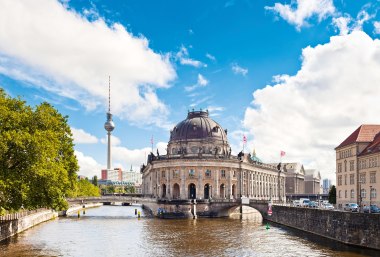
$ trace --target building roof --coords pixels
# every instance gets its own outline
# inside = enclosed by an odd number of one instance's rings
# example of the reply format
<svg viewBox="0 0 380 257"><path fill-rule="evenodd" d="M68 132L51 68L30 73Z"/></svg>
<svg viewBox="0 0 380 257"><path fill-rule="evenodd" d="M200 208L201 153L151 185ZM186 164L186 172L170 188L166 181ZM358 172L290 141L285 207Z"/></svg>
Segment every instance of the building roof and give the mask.
<svg viewBox="0 0 380 257"><path fill-rule="evenodd" d="M318 170L314 169L305 169L305 181L314 180L319 180L321 179L320 172Z"/></svg>
<svg viewBox="0 0 380 257"><path fill-rule="evenodd" d="M170 141L184 141L198 139L203 140L207 139L216 140L227 142L227 132L216 122L208 116L208 111L193 111L188 113L187 118L176 125L173 129L170 134Z"/></svg>
<svg viewBox="0 0 380 257"><path fill-rule="evenodd" d="M284 165L284 170L285 172L294 173L303 174L304 176L304 168L302 164L297 162L293 163L286 163L282 164Z"/></svg>
<svg viewBox="0 0 380 257"><path fill-rule="evenodd" d="M360 156L376 153L380 152L380 133L378 133L373 140L359 155Z"/></svg>
<svg viewBox="0 0 380 257"><path fill-rule="evenodd" d="M358 128L348 137L338 146L337 145L336 149L339 148L355 143L364 142L371 142L373 141L375 136L380 132L380 125L373 125L363 124Z"/></svg>

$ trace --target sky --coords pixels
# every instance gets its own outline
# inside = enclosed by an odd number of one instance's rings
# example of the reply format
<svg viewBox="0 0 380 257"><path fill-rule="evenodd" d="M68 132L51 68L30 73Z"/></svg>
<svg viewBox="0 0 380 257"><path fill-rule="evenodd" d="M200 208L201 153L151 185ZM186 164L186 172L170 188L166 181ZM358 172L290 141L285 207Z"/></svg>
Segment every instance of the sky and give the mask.
<svg viewBox="0 0 380 257"><path fill-rule="evenodd" d="M45 101L50 103L63 114L68 116L75 143L75 151L80 167L79 174L91 177L106 167L106 132L104 128L108 106L108 87L110 75L111 93L111 110L116 128L113 132L112 166L138 171L152 147L164 154L169 138L169 131L179 122L185 119L189 110L208 110L212 118L228 131L229 142L235 154L243 148L243 135L247 136L246 152L256 151L257 156L267 163L286 162L301 162L306 169L319 169L323 178L335 179L335 148L361 124L380 124L379 112L380 80L380 1L312 0L282 1L278 0L180 1L171 0L163 1L131 0L127 1L85 0L58 1L52 0L1 0L0 5L0 86L12 97L20 96L33 106ZM280 160L280 151L287 152Z"/></svg>

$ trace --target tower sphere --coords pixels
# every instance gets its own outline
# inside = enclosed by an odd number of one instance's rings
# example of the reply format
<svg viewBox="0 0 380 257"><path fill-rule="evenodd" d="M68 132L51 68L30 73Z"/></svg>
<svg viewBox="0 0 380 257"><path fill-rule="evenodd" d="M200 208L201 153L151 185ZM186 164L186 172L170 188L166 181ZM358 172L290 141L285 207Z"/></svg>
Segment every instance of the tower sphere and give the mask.
<svg viewBox="0 0 380 257"><path fill-rule="evenodd" d="M115 126L112 120L112 115L111 113L107 113L107 120L104 125L105 130L109 132L112 132L114 130Z"/></svg>

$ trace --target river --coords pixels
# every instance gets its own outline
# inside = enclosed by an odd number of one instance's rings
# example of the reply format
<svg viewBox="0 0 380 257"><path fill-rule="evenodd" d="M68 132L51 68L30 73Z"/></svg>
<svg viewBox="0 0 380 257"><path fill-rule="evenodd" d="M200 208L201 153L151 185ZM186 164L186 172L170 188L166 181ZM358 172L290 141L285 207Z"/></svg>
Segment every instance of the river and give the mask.
<svg viewBox="0 0 380 257"><path fill-rule="evenodd" d="M268 230L266 224L258 223L250 220L228 219L166 220L145 217L143 212L140 207L132 206L103 206L86 210L86 214L79 218L75 215L46 222L17 235L6 241L0 243L0 256L14 257L55 256L89 257L106 256L234 256L334 256L350 257L363 256L380 256L380 252L351 247L325 239L290 229L270 224ZM139 220L134 214L135 207L142 212L142 216Z"/></svg>

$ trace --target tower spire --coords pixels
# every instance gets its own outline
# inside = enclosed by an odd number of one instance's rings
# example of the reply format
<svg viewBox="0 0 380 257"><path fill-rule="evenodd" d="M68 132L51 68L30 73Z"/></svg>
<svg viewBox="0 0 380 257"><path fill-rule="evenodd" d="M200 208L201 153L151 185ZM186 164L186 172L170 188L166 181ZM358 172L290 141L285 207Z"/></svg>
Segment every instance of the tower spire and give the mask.
<svg viewBox="0 0 380 257"><path fill-rule="evenodd" d="M110 75L109 77L109 85L108 89L109 93L108 100L108 111L106 117L107 117L107 121L105 122L104 127L107 132L108 143L107 146L107 170L110 170L111 168L111 145L111 132L114 130L115 126L112 119L112 115L110 109L110 104L111 100L110 93Z"/></svg>
<svg viewBox="0 0 380 257"><path fill-rule="evenodd" d="M109 99L108 111L110 114L110 104L111 100L110 89L110 75L109 77L109 97L108 101Z"/></svg>

